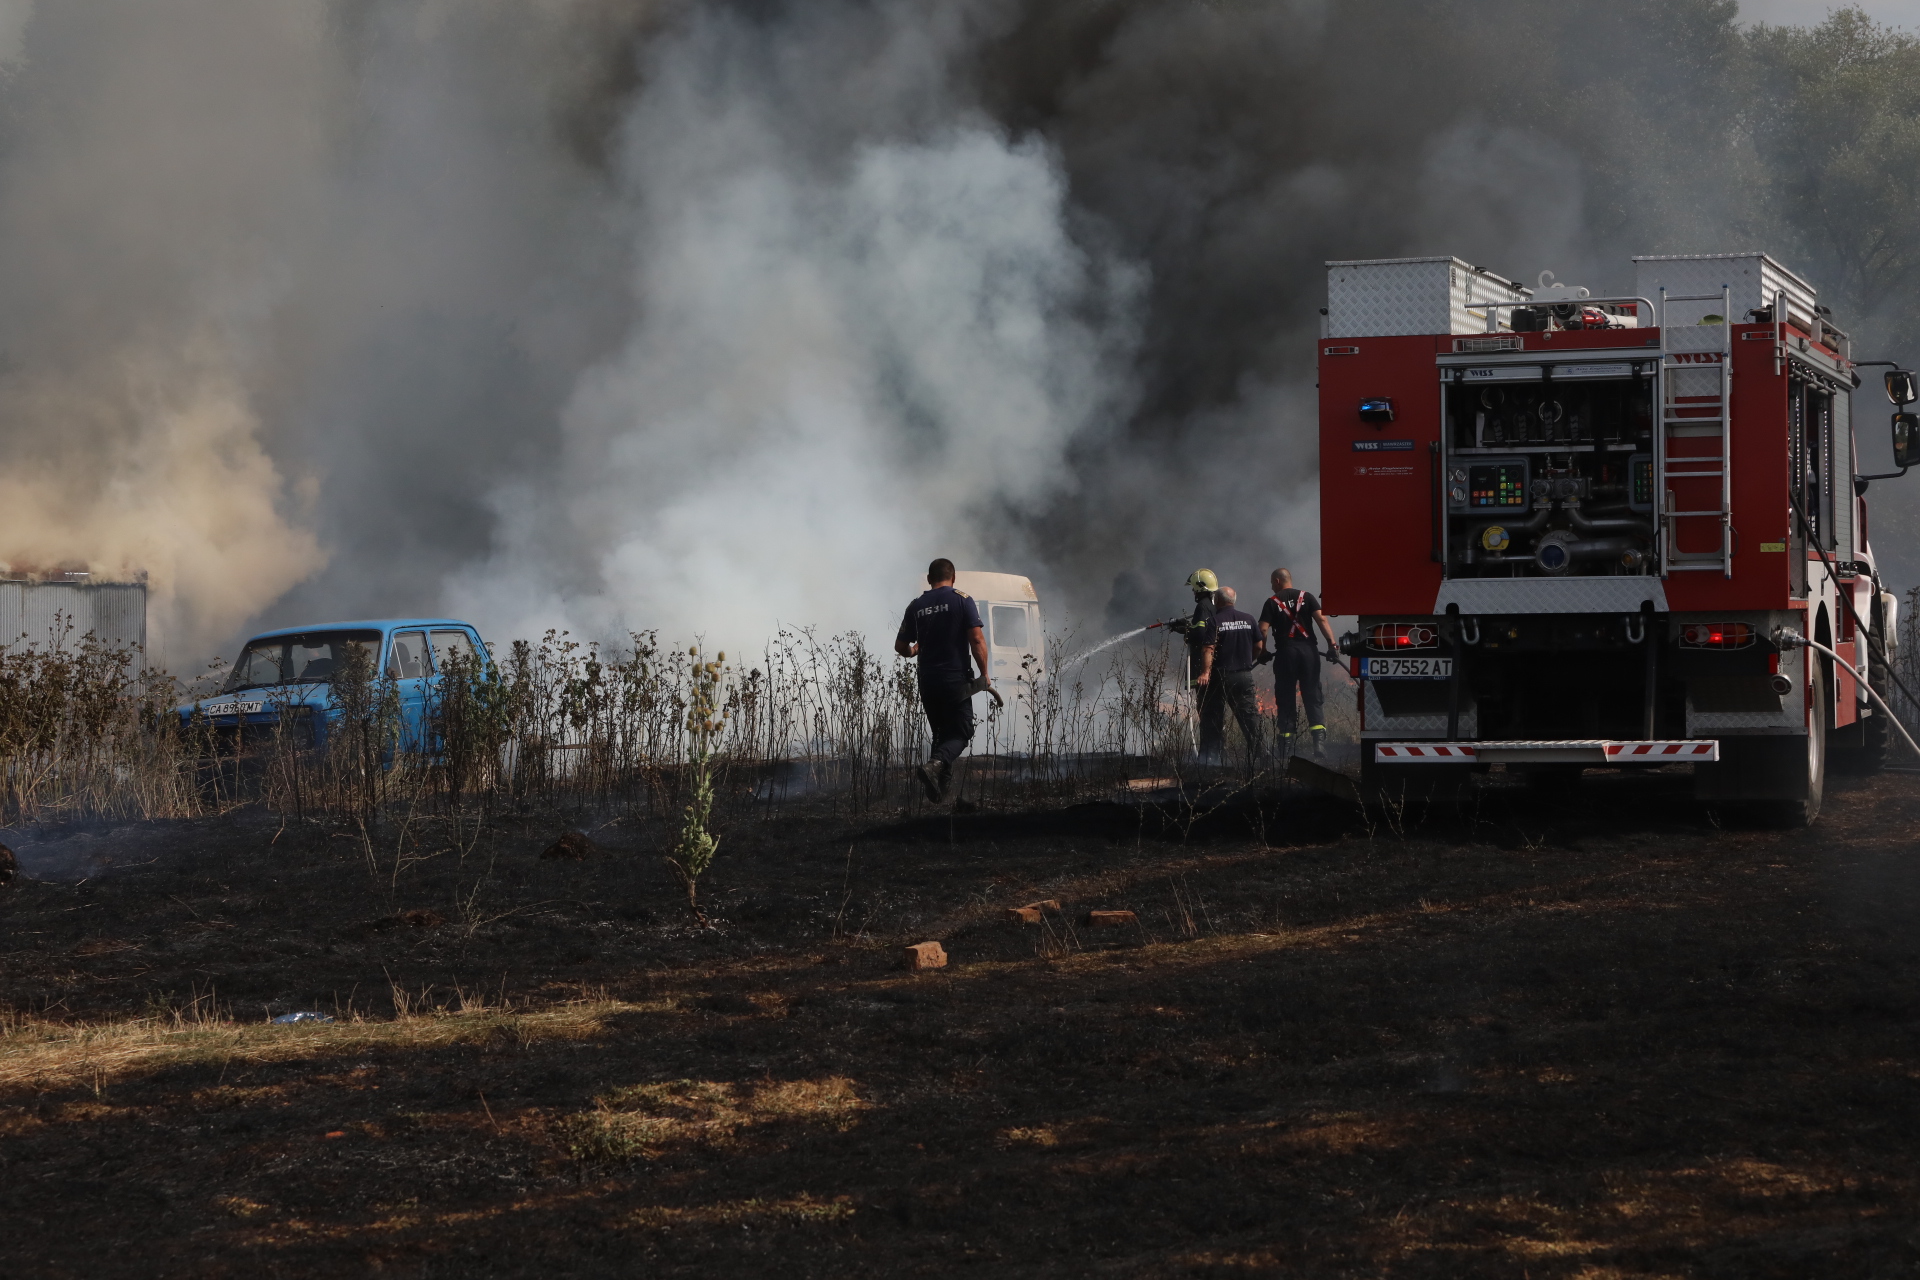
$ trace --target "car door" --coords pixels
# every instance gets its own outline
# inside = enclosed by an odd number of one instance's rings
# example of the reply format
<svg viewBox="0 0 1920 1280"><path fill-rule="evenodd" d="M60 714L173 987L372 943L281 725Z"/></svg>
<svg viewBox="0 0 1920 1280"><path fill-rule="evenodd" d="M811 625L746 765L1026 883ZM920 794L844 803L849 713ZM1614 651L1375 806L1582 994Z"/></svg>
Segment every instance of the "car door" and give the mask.
<svg viewBox="0 0 1920 1280"><path fill-rule="evenodd" d="M428 711L434 751L443 749L439 736L437 703L441 695L441 686L450 665L458 664L462 669L471 671L471 660L479 650L474 636L464 628L434 628L430 632L433 667Z"/></svg>
<svg viewBox="0 0 1920 1280"><path fill-rule="evenodd" d="M431 631L431 644L435 662L436 679L447 664L448 659L457 656L463 659L471 657L475 651L475 644L469 632L463 628L436 628Z"/></svg>
<svg viewBox="0 0 1920 1280"><path fill-rule="evenodd" d="M426 727L432 670L428 638L425 630L395 631L390 643L386 673L394 685L399 704L401 750L417 753L428 749Z"/></svg>

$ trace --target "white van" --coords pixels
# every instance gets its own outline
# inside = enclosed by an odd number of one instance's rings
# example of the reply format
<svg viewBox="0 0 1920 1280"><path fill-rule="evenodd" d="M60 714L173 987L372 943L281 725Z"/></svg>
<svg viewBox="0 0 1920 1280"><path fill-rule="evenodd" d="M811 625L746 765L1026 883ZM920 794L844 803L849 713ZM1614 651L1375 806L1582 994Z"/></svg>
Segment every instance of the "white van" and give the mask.
<svg viewBox="0 0 1920 1280"><path fill-rule="evenodd" d="M989 674L1004 695L1012 692L1029 655L1034 661L1023 669L1036 678L1045 668L1046 656L1042 617L1036 593L1028 577L1005 573L961 570L956 573L955 588L975 600L985 632L990 665Z"/></svg>

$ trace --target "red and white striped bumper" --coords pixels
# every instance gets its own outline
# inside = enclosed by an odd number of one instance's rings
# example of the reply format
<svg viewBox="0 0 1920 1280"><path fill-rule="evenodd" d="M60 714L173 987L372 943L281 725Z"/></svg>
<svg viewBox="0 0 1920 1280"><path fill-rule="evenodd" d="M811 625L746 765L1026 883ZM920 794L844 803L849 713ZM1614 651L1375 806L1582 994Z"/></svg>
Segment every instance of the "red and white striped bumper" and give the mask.
<svg viewBox="0 0 1920 1280"><path fill-rule="evenodd" d="M1374 742L1374 760L1379 763L1578 763L1600 765L1707 763L1719 760L1719 740L1517 740L1468 742Z"/></svg>

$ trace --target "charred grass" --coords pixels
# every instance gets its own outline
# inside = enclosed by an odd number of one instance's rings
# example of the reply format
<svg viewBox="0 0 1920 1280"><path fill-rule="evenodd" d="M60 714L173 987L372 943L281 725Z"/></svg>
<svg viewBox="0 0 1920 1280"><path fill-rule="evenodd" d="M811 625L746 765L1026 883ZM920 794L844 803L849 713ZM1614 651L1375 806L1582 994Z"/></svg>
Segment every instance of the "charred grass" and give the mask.
<svg viewBox="0 0 1920 1280"><path fill-rule="evenodd" d="M541 861L557 830L529 819L462 832L442 818L364 833L257 814L6 836L41 872L0 899L0 1139L5 1209L0 1268L13 1275L1111 1274L1116 1275L1873 1276L1909 1273L1920 1260L1916 1183L1916 797L1906 776L1848 784L1812 832L1742 830L1686 801L1683 780L1593 778L1579 794L1543 799L1496 788L1469 806L1371 816L1309 796L1248 788L1213 809L1121 803L857 820L801 811L732 829L702 899L715 927L695 928L661 855L671 835L632 817L589 830L600 857ZM892 967L900 945L941 939L951 966L917 976ZM1006 907L1057 899L1038 926L1007 923ZM1089 908L1133 910L1132 927L1088 929ZM301 1009L335 1021L274 1026L268 1016Z"/></svg>

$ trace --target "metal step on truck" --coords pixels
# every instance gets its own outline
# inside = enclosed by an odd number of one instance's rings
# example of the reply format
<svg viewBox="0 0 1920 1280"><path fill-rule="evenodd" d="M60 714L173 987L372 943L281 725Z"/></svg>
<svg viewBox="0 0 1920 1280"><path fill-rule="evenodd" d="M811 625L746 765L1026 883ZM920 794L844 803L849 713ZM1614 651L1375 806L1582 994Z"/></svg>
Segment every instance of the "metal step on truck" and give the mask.
<svg viewBox="0 0 1920 1280"><path fill-rule="evenodd" d="M1877 695L1890 669L1897 630L1897 598L1882 586L1868 537L1867 487L1920 461L1915 375L1884 361L1858 361L1809 283L1762 253L1637 258L1634 295L1602 298L1542 275L1532 289L1452 257L1332 262L1319 356L1323 604L1361 623L1342 643L1360 687L1363 790L1376 795L1435 796L1496 764L1550 778L1596 768L1691 767L1696 796L1797 824L1817 817L1829 765L1877 771L1895 725ZM1855 398L1865 368L1882 368L1897 472L1861 476L1856 459Z"/></svg>

